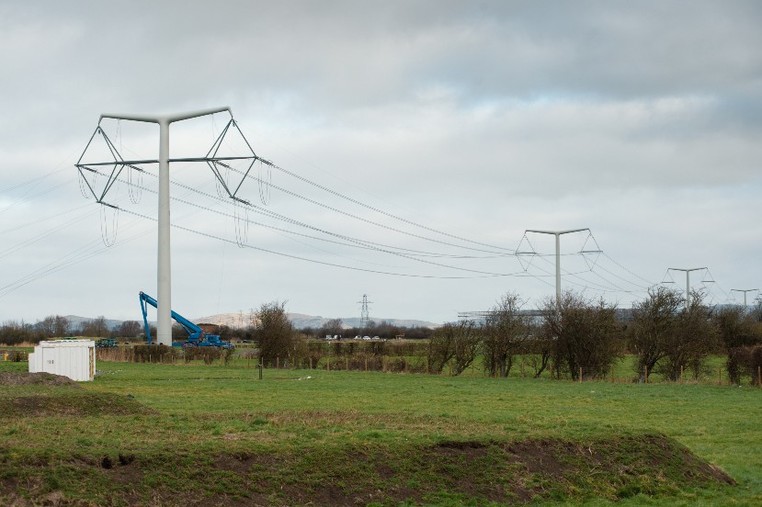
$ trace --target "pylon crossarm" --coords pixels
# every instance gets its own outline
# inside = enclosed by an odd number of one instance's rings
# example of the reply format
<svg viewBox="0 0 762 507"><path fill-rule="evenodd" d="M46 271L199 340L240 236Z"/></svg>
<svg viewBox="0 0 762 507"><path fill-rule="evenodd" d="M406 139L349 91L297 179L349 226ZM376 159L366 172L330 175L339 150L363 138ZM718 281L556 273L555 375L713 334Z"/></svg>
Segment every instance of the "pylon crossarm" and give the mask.
<svg viewBox="0 0 762 507"><path fill-rule="evenodd" d="M87 178L85 176L83 172L82 173L83 169L97 174L97 171L93 169L86 166L76 165L77 168L82 179L95 200L98 201L98 197ZM82 194L86 197L88 196Z"/></svg>
<svg viewBox="0 0 762 507"><path fill-rule="evenodd" d="M102 128L98 127L111 154L115 161L122 161L123 159L116 147Z"/></svg>
<svg viewBox="0 0 762 507"><path fill-rule="evenodd" d="M222 176L217 166L217 163L211 159L206 161L208 165L215 177L228 195L230 197L232 197L232 194L225 180Z"/></svg>
<svg viewBox="0 0 762 507"><path fill-rule="evenodd" d="M102 132L100 126L97 126L88 141L86 145L75 166L79 167L84 156L91 144L97 133Z"/></svg>
<svg viewBox="0 0 762 507"><path fill-rule="evenodd" d="M260 160L271 165L273 165L255 156L246 156L234 157L193 157L171 158L167 161L171 163L188 162L203 162L212 161L216 162L221 161L253 160ZM158 164L160 160L154 159L120 160L118 162L142 171L142 169L132 166ZM117 161L113 161L109 162L90 162L85 164L79 163L75 164L76 167L85 166L101 166L114 164Z"/></svg>
<svg viewBox="0 0 762 507"><path fill-rule="evenodd" d="M215 158L218 151L230 126L233 122L232 118L226 125L223 129L220 134L214 142L211 147L207 153L206 158Z"/></svg>
<svg viewBox="0 0 762 507"><path fill-rule="evenodd" d="M116 205L108 203L104 201L96 201L100 204L104 206L109 207L113 209L120 210L120 208Z"/></svg>
<svg viewBox="0 0 762 507"><path fill-rule="evenodd" d="M241 203L247 206L251 206L251 202L250 202L247 200L239 198L235 196L233 196L230 198L237 202Z"/></svg>
<svg viewBox="0 0 762 507"><path fill-rule="evenodd" d="M103 199L116 182L118 178L125 166L123 164L119 164L113 168L104 188L99 202Z"/></svg>
<svg viewBox="0 0 762 507"><path fill-rule="evenodd" d="M241 187L243 183L248 176L252 168L257 160L256 155L250 162L239 183L231 197L236 197L238 191ZM233 168L223 162L217 162L226 167L230 169L234 170Z"/></svg>
<svg viewBox="0 0 762 507"><path fill-rule="evenodd" d="M96 201L97 202L101 203L105 196L115 183L125 166L126 165L113 162L108 165L113 165L114 167L108 176L107 181L100 195L96 192L88 180L83 171L85 170L97 175L102 174L85 164L78 164L76 166L86 185Z"/></svg>
<svg viewBox="0 0 762 507"><path fill-rule="evenodd" d="M140 122L164 124L170 124L176 122L227 111L232 119L232 113L229 107L221 107L172 115L162 115L158 116L152 115L118 114L105 113L100 115L99 124L104 119L108 119L127 120Z"/></svg>
<svg viewBox="0 0 762 507"><path fill-rule="evenodd" d="M246 145L250 151L252 155L256 157L256 154L247 139L244 135L243 133L240 129L237 123L234 119L231 118L231 121L240 135Z"/></svg>

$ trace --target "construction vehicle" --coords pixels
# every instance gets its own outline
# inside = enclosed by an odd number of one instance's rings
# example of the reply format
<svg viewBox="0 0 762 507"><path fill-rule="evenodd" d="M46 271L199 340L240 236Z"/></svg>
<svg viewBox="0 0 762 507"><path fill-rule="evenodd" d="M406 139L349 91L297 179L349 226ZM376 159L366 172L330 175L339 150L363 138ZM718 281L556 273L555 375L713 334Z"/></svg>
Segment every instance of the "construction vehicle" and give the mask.
<svg viewBox="0 0 762 507"><path fill-rule="evenodd" d="M102 338L97 340L95 344L96 348L113 348L117 347L117 344L115 339L111 338Z"/></svg>
<svg viewBox="0 0 762 507"><path fill-rule="evenodd" d="M229 342L221 340L219 335L206 334L201 327L172 310L171 317L188 333L188 337L185 342L173 343L174 346L191 347L197 346L202 347L218 347L228 349L234 348L234 345ZM147 342L150 346L152 342L152 338L147 316L147 304L157 309L158 305L157 300L141 291L139 294L139 298L144 324L144 328Z"/></svg>

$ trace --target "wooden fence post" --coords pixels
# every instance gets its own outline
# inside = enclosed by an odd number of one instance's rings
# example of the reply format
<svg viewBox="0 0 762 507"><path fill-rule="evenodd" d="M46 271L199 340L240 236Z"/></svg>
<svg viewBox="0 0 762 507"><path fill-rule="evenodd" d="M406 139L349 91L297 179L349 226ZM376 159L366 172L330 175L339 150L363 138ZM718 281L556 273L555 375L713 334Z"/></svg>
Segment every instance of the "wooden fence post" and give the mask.
<svg viewBox="0 0 762 507"><path fill-rule="evenodd" d="M583 381L583 370L581 366L579 369L579 382L582 383Z"/></svg>

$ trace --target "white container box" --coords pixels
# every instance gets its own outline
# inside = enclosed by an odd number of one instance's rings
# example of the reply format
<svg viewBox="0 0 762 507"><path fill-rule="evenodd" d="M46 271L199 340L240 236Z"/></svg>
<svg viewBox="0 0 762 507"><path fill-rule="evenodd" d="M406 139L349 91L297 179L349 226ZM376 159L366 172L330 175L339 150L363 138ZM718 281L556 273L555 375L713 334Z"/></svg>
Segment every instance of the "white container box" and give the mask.
<svg viewBox="0 0 762 507"><path fill-rule="evenodd" d="M56 340L52 341L41 341L29 355L29 373L44 372L64 376L76 381L92 381L95 375L96 363L95 342L91 340Z"/></svg>

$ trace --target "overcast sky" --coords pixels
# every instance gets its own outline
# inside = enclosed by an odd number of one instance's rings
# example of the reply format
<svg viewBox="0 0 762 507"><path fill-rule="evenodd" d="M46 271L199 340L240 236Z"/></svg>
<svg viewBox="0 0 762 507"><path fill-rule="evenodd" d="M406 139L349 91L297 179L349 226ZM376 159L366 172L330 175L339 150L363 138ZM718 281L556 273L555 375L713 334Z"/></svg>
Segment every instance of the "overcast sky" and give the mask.
<svg viewBox="0 0 762 507"><path fill-rule="evenodd" d="M359 317L361 296L368 294L371 319L404 318L443 322L456 319L459 311L488 309L503 293L516 292L533 308L555 294L554 237L523 231L590 228L561 238L563 287L626 307L645 296L649 285L671 280L684 290L685 274L667 268L710 268L691 273L691 286L705 289L710 303L742 302L740 290L761 287L762 205L762 3L756 1L552 2L469 1L285 2L220 1L24 2L0 0L0 231L0 320L36 320L55 313L139 320L138 292L156 293L156 167L148 164L142 177L126 169L106 198L120 213L83 198L75 165L103 113L168 114L228 105L254 152L285 170L255 168L238 193L253 205L247 209L219 196L212 172L204 163L172 165L172 308L189 317L250 310L272 300L287 301L287 311L330 317ZM159 131L155 125L105 119L101 125L124 159L158 158ZM172 156L204 156L230 117L219 114L171 126ZM94 145L91 162L104 154Z"/></svg>

